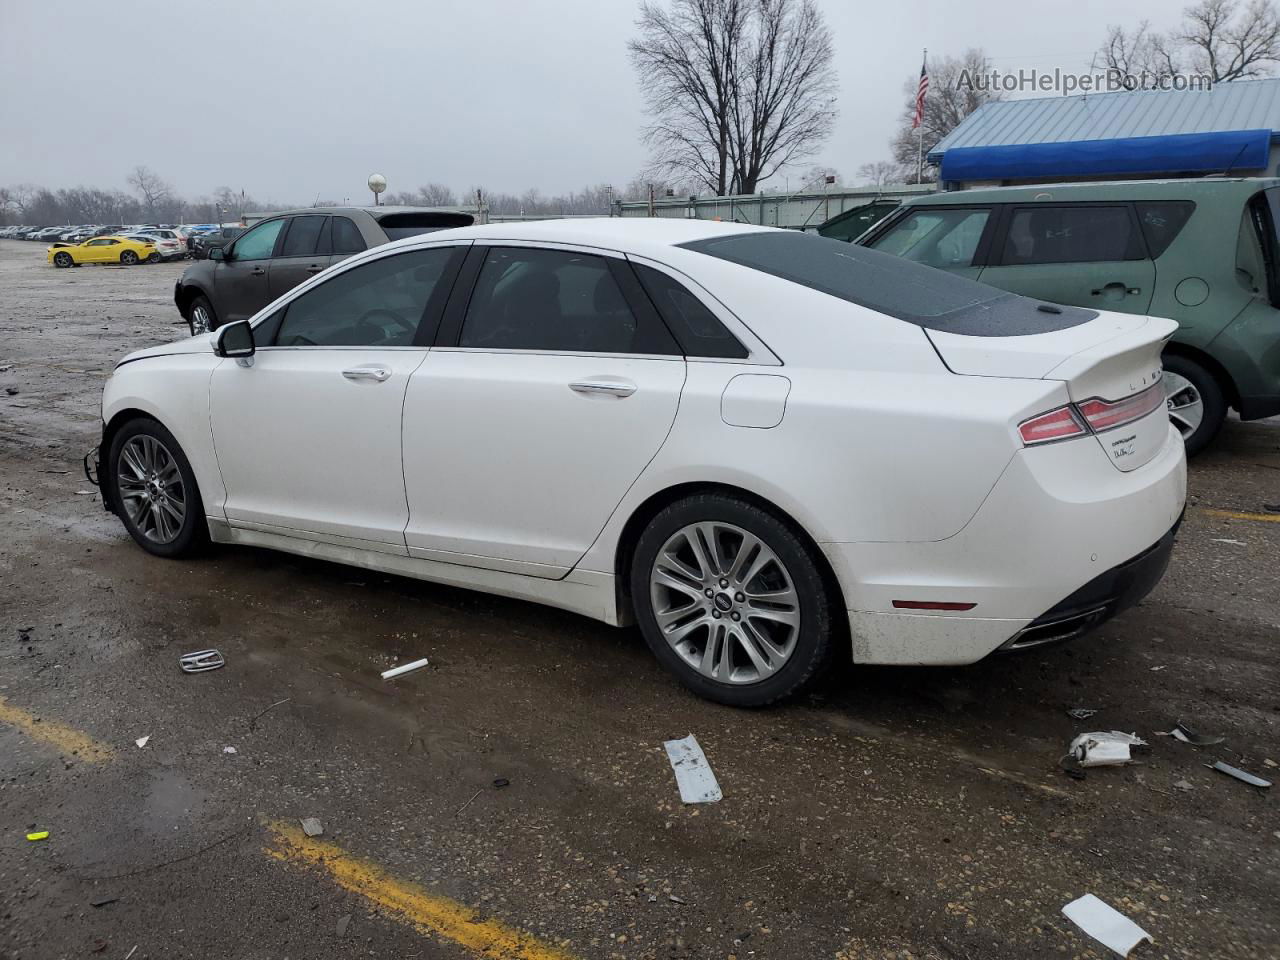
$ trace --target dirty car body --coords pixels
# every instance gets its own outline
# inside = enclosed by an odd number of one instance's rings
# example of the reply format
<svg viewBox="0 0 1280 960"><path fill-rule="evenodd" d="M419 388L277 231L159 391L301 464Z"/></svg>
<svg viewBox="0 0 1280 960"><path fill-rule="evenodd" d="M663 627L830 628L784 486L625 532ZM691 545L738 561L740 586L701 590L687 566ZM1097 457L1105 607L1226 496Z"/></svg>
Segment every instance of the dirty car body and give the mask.
<svg viewBox="0 0 1280 960"><path fill-rule="evenodd" d="M764 228L690 221L604 220L473 227L415 237L361 253L292 289L244 322L124 358L104 388L103 499L146 550L179 556L202 539L268 547L549 604L619 625L637 620L654 654L692 690L727 704L758 705L792 694L821 673L838 647L863 664L967 664L1000 650L1076 636L1144 596L1163 575L1185 499L1185 449L1164 411L1159 354L1175 325L1163 319L1050 306L839 241Z"/></svg>

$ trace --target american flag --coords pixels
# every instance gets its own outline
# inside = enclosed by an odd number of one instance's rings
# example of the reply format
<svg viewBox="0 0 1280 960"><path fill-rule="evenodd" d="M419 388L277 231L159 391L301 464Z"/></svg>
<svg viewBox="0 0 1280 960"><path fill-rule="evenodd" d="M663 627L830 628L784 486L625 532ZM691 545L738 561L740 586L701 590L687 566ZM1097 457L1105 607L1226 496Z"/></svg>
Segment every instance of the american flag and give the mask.
<svg viewBox="0 0 1280 960"><path fill-rule="evenodd" d="M929 84L929 79L927 71L927 57L923 60L917 92L915 112L912 127L913 131L920 126L924 118L925 102Z"/></svg>

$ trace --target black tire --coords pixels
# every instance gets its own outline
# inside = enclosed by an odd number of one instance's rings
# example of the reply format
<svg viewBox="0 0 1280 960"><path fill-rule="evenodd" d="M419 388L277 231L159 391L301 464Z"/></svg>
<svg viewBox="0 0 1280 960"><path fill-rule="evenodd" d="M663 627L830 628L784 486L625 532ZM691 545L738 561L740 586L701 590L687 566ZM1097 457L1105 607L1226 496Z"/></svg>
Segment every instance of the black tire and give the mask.
<svg viewBox="0 0 1280 960"><path fill-rule="evenodd" d="M120 264L128 266L136 265L139 261L137 253L131 250L124 250L120 256Z"/></svg>
<svg viewBox="0 0 1280 960"><path fill-rule="evenodd" d="M735 707L759 707L795 695L822 675L832 658L834 625L832 599L821 572L820 561L806 541L791 525L751 503L727 495L702 494L676 502L656 515L642 533L634 551L629 583L638 624L654 656L687 687L704 698ZM799 621L790 654L772 674L753 682L731 683L705 675L687 661L664 636L655 613L650 581L658 555L670 539L693 523L726 523L757 537L784 565L798 599ZM726 642L722 650L728 651L733 645Z"/></svg>
<svg viewBox="0 0 1280 960"><path fill-rule="evenodd" d="M154 252L149 255L146 261L148 263L158 263L162 262L163 258L158 252Z"/></svg>
<svg viewBox="0 0 1280 960"><path fill-rule="evenodd" d="M187 309L187 320L192 336L217 329L218 319L211 302L202 293L192 299ZM207 321L206 330L197 329L200 309L204 311Z"/></svg>
<svg viewBox="0 0 1280 960"><path fill-rule="evenodd" d="M74 259L69 253L62 251L55 254L54 259L54 266L60 268L67 268L74 265Z"/></svg>
<svg viewBox="0 0 1280 960"><path fill-rule="evenodd" d="M1227 404L1222 386L1214 374L1192 359L1175 354L1165 356L1163 362L1164 372L1175 374L1188 382L1198 394L1203 408L1203 414L1198 426L1189 433L1185 432L1176 417L1172 418L1183 434L1187 456L1191 457L1203 451L1218 434L1226 416ZM1170 406L1172 412L1174 407L1171 401ZM1169 384L1166 379L1166 391Z"/></svg>
<svg viewBox="0 0 1280 960"><path fill-rule="evenodd" d="M109 472L114 510L136 543L152 555L168 558L190 556L202 550L208 544L208 528L202 501L191 466L179 444L168 429L152 419L138 418L127 422L113 437L105 467ZM182 485L183 519L174 536L162 543L149 536L135 520L120 488L121 460L129 441L145 436L157 441L172 458L180 476Z"/></svg>

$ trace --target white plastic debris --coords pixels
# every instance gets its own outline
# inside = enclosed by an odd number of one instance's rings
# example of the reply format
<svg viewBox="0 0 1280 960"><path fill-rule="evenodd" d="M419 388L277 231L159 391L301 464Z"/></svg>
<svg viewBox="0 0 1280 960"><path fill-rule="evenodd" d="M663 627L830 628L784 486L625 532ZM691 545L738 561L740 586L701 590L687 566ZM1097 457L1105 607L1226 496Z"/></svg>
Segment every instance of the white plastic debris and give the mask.
<svg viewBox="0 0 1280 960"><path fill-rule="evenodd" d="M682 803L706 803L717 802L722 799L722 792L701 748L693 734L682 739L666 741L664 745L676 777Z"/></svg>
<svg viewBox="0 0 1280 960"><path fill-rule="evenodd" d="M309 837L319 836L323 834L323 827L319 818L309 817L300 819L300 823L305 834Z"/></svg>
<svg viewBox="0 0 1280 960"><path fill-rule="evenodd" d="M233 746L226 746L222 749L224 754L237 754L237 749Z"/></svg>
<svg viewBox="0 0 1280 960"><path fill-rule="evenodd" d="M135 740L136 745L139 749L145 747L148 742L150 738L150 734L142 737Z"/></svg>
<svg viewBox="0 0 1280 960"><path fill-rule="evenodd" d="M1081 734L1072 741L1069 753L1084 767L1111 765L1122 765L1131 761L1130 746L1147 746L1146 742L1135 735L1116 731L1109 732L1093 732Z"/></svg>
<svg viewBox="0 0 1280 960"><path fill-rule="evenodd" d="M382 679L388 680L425 667L428 665L428 660L424 658L388 670L381 673Z"/></svg>
<svg viewBox="0 0 1280 960"><path fill-rule="evenodd" d="M1123 957L1127 956L1140 941L1153 939L1149 934L1128 918L1092 894L1087 894L1064 906L1062 913L1088 935Z"/></svg>

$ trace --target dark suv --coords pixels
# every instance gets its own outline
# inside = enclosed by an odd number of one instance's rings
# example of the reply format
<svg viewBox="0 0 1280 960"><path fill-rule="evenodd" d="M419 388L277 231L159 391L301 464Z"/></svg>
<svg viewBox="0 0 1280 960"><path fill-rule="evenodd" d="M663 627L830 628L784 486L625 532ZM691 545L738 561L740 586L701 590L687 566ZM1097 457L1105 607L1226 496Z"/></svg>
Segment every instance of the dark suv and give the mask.
<svg viewBox="0 0 1280 960"><path fill-rule="evenodd" d="M216 329L220 324L247 319L296 285L349 256L396 239L451 228L471 225L475 219L467 213L390 206L369 208L307 208L274 214L251 226L224 247L209 249L208 258L190 266L175 285L175 303L194 335Z"/></svg>

